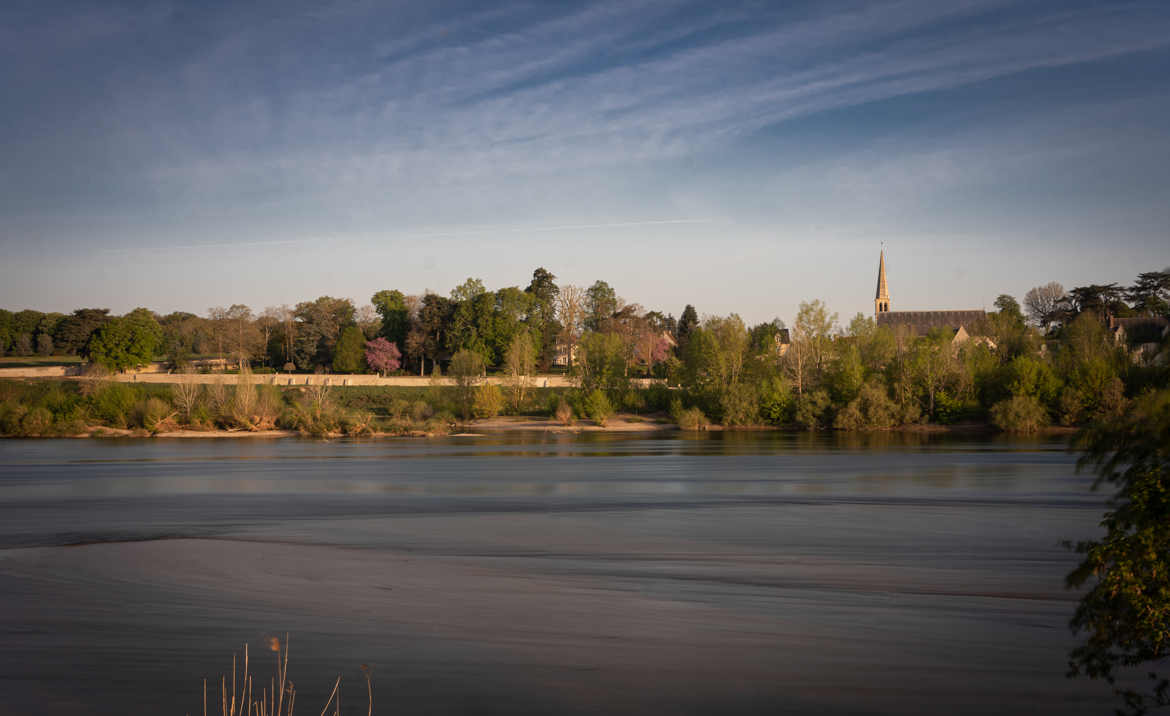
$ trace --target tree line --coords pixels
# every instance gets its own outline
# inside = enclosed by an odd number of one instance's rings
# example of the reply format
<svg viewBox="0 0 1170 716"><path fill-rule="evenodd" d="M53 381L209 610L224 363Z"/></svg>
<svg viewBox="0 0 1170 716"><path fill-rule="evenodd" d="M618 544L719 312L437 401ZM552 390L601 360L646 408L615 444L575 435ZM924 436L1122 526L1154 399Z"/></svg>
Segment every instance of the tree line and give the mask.
<svg viewBox="0 0 1170 716"><path fill-rule="evenodd" d="M860 313L843 326L822 301L802 302L790 328L779 318L749 327L738 315L701 317L691 304L678 317L625 301L601 279L587 288L557 284L553 273L538 267L527 285L488 290L480 279L470 278L445 296L430 292L415 296L393 289L378 291L364 307L348 299L325 296L291 306L269 307L257 315L246 305L211 308L204 317L182 311L159 316L142 307L119 317L104 309L84 308L69 314L0 311L0 346L7 354L75 354L113 371L164 358L181 371L195 358L217 357L241 367L320 372L532 374L558 365L575 377L580 388L574 409L580 415L618 409L639 410L648 401L631 379L654 376L674 387L670 410L690 425L797 425L808 428L879 429L918 423L994 422L1004 428L1030 430L1052 423L1075 425L1118 412L1141 388L1165 383L1165 360L1140 362L1109 332L1109 317L1170 316L1170 271L1141 273L1131 287L1102 283L1065 290L1054 282L1027 291L1022 304L1002 294L980 325L965 326L973 339L959 345L948 330L918 336L901 327L889 328ZM1140 340L1166 341L1158 331Z"/></svg>

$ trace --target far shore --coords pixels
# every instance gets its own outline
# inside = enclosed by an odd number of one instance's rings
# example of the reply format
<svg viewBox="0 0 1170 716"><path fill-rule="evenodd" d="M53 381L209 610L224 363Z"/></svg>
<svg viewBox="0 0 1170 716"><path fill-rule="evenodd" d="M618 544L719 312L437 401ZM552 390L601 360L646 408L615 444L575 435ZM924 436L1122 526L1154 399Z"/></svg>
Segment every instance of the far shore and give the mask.
<svg viewBox="0 0 1170 716"><path fill-rule="evenodd" d="M715 432L806 432L790 426L733 426L709 425L700 430L682 430L677 424L658 417L644 417L632 415L618 415L601 425L593 421L579 420L567 425L555 419L532 416L501 416L457 424L450 432L405 431L374 431L355 438L364 439L459 437L485 437L498 433L543 432L556 434L681 432L686 433ZM211 430L179 429L151 433L142 429L125 429L100 426L93 426L85 432L65 437L72 438L250 439L284 439L291 438L334 439L348 436L341 435L309 436L295 430L277 429L251 431L215 429ZM986 434L1000 432L993 425L978 423L964 423L953 425L907 425L884 430L854 431L855 434L890 433L945 434ZM1071 435L1079 430L1073 427L1051 426L1032 434L1039 436ZM817 432L842 432L831 430L822 430Z"/></svg>

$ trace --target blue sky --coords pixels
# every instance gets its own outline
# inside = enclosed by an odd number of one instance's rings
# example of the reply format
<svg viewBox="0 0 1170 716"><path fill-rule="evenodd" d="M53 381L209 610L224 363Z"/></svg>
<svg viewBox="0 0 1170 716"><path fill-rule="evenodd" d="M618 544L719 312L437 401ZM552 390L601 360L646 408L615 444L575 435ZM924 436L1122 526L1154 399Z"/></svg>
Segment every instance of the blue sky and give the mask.
<svg viewBox="0 0 1170 716"><path fill-rule="evenodd" d="M907 0L892 2L302 2L220 3L10 2L0 7L0 306L65 311L82 305L204 312L209 306L244 302L256 309L331 294L365 301L379 288L446 292L471 275L494 287L525 283L537 265L578 286L606 279L625 299L678 315L687 302L712 315L736 311L751 321L792 317L800 300L820 297L843 317L871 310L878 249L885 241L894 309L988 308L998 293L1021 294L1038 283L1130 282L1137 272L1170 266L1170 5L1163 1L1094 3Z"/></svg>

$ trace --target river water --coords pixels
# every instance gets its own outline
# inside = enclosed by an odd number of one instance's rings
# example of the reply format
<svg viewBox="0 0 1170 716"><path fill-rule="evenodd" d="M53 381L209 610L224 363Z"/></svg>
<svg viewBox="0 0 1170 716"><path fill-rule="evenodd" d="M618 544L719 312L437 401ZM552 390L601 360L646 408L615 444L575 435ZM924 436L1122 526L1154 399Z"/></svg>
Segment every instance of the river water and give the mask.
<svg viewBox="0 0 1170 716"><path fill-rule="evenodd" d="M363 663L372 669L376 713L966 714L1109 713L1108 688L1064 677L1066 651L1075 642L1066 625L1078 596L1063 589L1063 578L1077 560L1060 542L1094 536L1105 502L1061 442L907 435L860 436L729 433L697 437L528 434L421 440L345 441L270 440L7 440L0 448L0 712L72 714L201 713L201 681L230 671L232 651L247 642L266 682L274 654L260 649L268 636L290 633L289 677L297 687L297 713L318 713L337 674L342 676L345 713L366 713Z"/></svg>

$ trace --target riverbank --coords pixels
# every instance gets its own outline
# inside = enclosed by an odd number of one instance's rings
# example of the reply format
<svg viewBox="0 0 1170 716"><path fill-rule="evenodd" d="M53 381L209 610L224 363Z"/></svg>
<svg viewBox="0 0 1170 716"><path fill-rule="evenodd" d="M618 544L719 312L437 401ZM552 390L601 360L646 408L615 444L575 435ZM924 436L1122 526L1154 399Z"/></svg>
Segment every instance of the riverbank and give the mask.
<svg viewBox="0 0 1170 716"><path fill-rule="evenodd" d="M710 425L701 430L681 430L677 424L662 417L646 417L630 415L611 418L603 425L588 421L578 421L568 425L554 419L531 416L504 416L458 424L445 431L415 429L393 431L375 430L359 435L336 433L312 435L289 429L250 430L230 429L175 429L152 432L139 428L117 428L102 426L92 426L83 431L63 436L44 436L76 439L97 438L204 439L251 439L266 440L296 438L329 439L348 437L371 439L456 437L482 437L496 433L544 432L556 434L681 432L694 434L706 432L759 433L806 433L810 431L790 426L732 426ZM956 425L911 425L882 430L853 431L825 430L811 432L866 435L882 433L892 434L991 435L1003 432L988 424L967 423ZM1032 433L1040 437L1069 436L1077 433L1079 429L1073 427L1051 426ZM0 438L30 437L22 436L0 435Z"/></svg>

